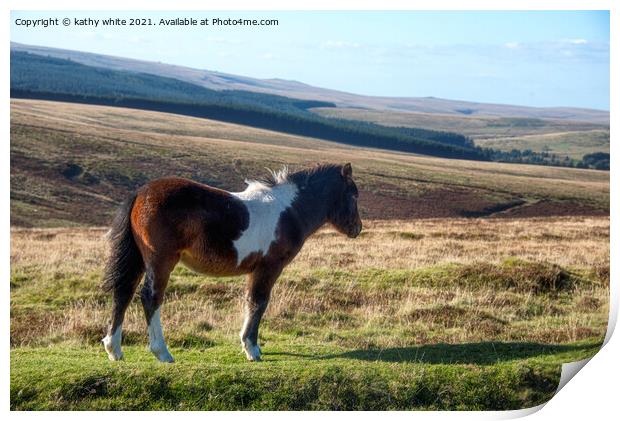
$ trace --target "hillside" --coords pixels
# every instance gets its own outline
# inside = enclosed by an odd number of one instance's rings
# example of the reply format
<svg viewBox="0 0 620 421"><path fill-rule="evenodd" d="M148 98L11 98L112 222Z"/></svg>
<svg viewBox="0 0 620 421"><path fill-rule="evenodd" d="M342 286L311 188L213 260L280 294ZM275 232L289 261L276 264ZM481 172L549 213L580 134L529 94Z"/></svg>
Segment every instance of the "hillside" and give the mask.
<svg viewBox="0 0 620 421"><path fill-rule="evenodd" d="M196 69L175 65L69 50L27 45L11 42L11 51L19 51L71 60L78 63L110 69L146 73L180 80L215 90L238 90L265 93L302 99L331 102L340 107L413 112L459 116L487 116L576 120L594 123L609 124L609 111L563 107L542 108L497 104L488 104L428 97L420 98L377 97L360 95L312 86L300 82L278 79L258 79L213 71Z"/></svg>
<svg viewBox="0 0 620 421"><path fill-rule="evenodd" d="M301 135L312 136L343 143L446 157L487 160L492 158L499 159L504 154L475 147L470 139L458 134L413 128L388 127L367 122L324 118L307 110L308 108L331 105L324 102L295 100L285 97L241 91L215 91L175 79L145 74L86 66L72 61L19 52L11 52L11 98L45 99L70 102L117 106L167 112L213 119Z"/></svg>
<svg viewBox="0 0 620 421"><path fill-rule="evenodd" d="M276 168L287 163L294 169L320 162L352 162L361 192L360 206L363 217L376 219L485 216L508 217L563 215L609 215L609 173L600 171L472 161L451 160L354 147L308 138L215 121L171 114L114 107L14 99L11 104L11 223L16 226L106 225L117 205L129 191L155 177L174 175L183 176L226 189L238 191L244 188L243 179L264 176L266 167Z"/></svg>

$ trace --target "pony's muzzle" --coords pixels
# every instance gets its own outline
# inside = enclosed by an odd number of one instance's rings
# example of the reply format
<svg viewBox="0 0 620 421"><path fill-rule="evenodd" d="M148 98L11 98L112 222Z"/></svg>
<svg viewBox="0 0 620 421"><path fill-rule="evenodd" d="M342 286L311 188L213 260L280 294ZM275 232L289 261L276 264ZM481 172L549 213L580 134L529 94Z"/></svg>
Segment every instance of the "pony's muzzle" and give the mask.
<svg viewBox="0 0 620 421"><path fill-rule="evenodd" d="M363 227L361 221L360 221L352 227L347 234L349 238L356 238L361 232Z"/></svg>

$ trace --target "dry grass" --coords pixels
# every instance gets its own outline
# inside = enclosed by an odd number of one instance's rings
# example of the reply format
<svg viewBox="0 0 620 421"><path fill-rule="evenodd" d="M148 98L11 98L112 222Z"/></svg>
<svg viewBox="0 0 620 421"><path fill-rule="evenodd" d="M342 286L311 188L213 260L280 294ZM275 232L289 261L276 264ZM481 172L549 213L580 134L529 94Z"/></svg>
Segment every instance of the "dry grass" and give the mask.
<svg viewBox="0 0 620 421"><path fill-rule="evenodd" d="M500 219L431 219L415 221L364 221L364 230L358 239L350 240L327 226L311 237L289 268L301 272L324 268L329 269L355 270L368 268L387 269L414 269L446 263L467 263L476 262L499 263L509 257L551 263L566 267L574 266L583 267L609 264L609 217L559 217L558 218ZM11 264L16 267L36 266L45 271L54 270L66 273L78 273L98 267L105 257L105 228L89 228L25 229L13 228L11 239Z"/></svg>
<svg viewBox="0 0 620 421"><path fill-rule="evenodd" d="M266 319L267 336L289 335L293 338L331 343L348 348L390 347L442 342L455 343L496 340L554 343L602 337L607 321L609 250L609 218L550 218L506 221L494 220L430 220L411 222L367 221L363 237L350 241L330 229L323 229L311 238L295 261L288 267L276 286ZM109 311L108 299L98 287L105 251L104 229L14 229L11 236L12 298L11 340L14 346L43 345L62 342L96 344L102 335ZM238 278L207 278L180 267L173 273L162 317L173 347L205 347L219 340L234 341L240 322L243 281ZM145 322L137 301L129 310L125 325L127 343L145 343Z"/></svg>
<svg viewBox="0 0 620 421"><path fill-rule="evenodd" d="M515 149L521 150L530 149L536 152L541 152L546 151L561 156L567 156L573 159L579 160L586 154L601 152L609 153L610 149L610 132L607 130L592 130L588 131L562 132L544 134L536 134L520 136L491 138L487 139L479 139L475 141L478 146L493 148L508 151Z"/></svg>

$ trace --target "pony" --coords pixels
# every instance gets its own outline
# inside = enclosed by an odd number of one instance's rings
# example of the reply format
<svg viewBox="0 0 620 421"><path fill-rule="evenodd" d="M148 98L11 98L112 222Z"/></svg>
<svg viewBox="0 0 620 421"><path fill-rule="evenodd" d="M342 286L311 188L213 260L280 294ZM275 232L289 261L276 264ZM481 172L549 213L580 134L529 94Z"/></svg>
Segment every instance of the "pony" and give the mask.
<svg viewBox="0 0 620 421"><path fill-rule="evenodd" d="M160 312L170 274L179 261L194 271L218 277L247 274L244 301L244 320L240 333L242 349L249 361L261 361L261 350L258 343L259 324L269 302L272 287L284 268L298 254L307 238L325 224L331 224L341 233L353 239L361 233L362 225L357 206L358 190L352 176L352 167L349 163L342 165L326 164L292 173L285 169L272 173L270 179L246 181L247 187L243 192L230 192L183 178L173 177L157 179L142 186L123 202L109 231L110 253L105 267L103 289L112 293L112 317L106 335L102 340L109 359L115 361L123 358L121 343L124 314L144 276L140 296L148 328L149 349L160 362L174 362L164 339L160 318Z"/></svg>

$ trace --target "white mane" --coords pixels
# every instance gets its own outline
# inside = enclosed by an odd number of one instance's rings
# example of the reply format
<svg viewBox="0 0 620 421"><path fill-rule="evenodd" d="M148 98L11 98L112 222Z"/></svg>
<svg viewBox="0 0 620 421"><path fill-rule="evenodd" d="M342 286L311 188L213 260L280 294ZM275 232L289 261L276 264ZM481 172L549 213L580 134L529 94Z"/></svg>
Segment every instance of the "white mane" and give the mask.
<svg viewBox="0 0 620 421"><path fill-rule="evenodd" d="M246 179L245 182L248 186L248 190L261 190L266 188L270 188L275 186L285 184L289 182L288 175L289 177L289 170L287 166L283 166L280 170L275 171L271 169L266 168L270 175L270 178L262 179Z"/></svg>

